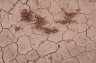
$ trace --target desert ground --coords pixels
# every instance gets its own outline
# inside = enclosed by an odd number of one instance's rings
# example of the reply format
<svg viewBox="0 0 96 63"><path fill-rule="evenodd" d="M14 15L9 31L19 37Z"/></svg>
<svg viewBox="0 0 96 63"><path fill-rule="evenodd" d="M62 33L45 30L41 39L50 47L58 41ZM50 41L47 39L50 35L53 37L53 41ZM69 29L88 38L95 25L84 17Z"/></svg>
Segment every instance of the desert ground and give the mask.
<svg viewBox="0 0 96 63"><path fill-rule="evenodd" d="M0 63L96 63L96 0L0 0Z"/></svg>

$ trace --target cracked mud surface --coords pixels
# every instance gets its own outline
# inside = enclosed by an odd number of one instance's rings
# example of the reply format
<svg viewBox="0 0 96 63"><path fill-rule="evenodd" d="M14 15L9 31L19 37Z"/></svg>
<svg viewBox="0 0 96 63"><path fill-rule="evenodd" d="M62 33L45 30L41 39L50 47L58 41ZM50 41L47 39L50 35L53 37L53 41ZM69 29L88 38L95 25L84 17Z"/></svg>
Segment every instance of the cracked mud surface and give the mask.
<svg viewBox="0 0 96 63"><path fill-rule="evenodd" d="M0 63L96 63L96 0L0 0ZM65 13L65 11L69 12L70 13ZM76 12L76 15L73 15L75 14ZM23 13L22 11L23 8ZM24 10L25 8L25 12Z"/></svg>

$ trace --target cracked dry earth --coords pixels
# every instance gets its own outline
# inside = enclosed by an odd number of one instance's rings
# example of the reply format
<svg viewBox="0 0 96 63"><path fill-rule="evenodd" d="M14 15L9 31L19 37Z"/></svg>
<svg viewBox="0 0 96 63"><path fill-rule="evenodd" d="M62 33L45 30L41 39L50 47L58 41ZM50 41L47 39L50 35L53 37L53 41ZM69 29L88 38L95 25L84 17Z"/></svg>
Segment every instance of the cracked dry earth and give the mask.
<svg viewBox="0 0 96 63"><path fill-rule="evenodd" d="M0 0L0 63L96 63L96 0ZM76 13L76 15L74 15L75 16L69 19L69 17L71 17L70 15L74 14L74 13ZM42 24L41 21L43 22L44 21L48 22L45 24L43 23L44 24L44 26L41 26ZM39 22L35 22L35 26L34 26L34 21L38 20ZM40 26L41 26L41 29L38 29L38 27L40 28ZM51 28L55 28L55 30L51 29ZM65 11L70 13L65 13ZM38 27L36 28L36 25L38 25ZM24 11L22 12L22 8ZM27 12L32 11L30 13ZM21 14L23 14L22 17ZM65 19L65 17L68 17ZM24 14L23 12L25 12ZM29 16L28 14L30 14ZM41 19L40 21L39 19ZM63 23L62 21L64 21ZM73 21L72 23L71 21ZM50 30L48 30L49 28ZM36 17L37 14L37 17Z"/></svg>

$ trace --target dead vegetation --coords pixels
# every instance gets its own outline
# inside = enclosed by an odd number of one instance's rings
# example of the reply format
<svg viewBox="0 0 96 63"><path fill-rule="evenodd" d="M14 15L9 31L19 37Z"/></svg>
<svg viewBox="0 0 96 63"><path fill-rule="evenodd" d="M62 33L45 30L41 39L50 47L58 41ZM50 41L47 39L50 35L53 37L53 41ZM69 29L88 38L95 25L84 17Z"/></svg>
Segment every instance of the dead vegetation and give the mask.
<svg viewBox="0 0 96 63"><path fill-rule="evenodd" d="M55 28L43 28L44 33L49 34L53 33L57 33L59 30Z"/></svg>
<svg viewBox="0 0 96 63"><path fill-rule="evenodd" d="M73 18L76 14L76 12L65 12L66 17Z"/></svg>
<svg viewBox="0 0 96 63"><path fill-rule="evenodd" d="M15 26L15 30L16 32L20 30L22 28L19 26Z"/></svg>
<svg viewBox="0 0 96 63"><path fill-rule="evenodd" d="M47 23L46 20L39 15L35 15L36 21L35 19L34 25L36 29L40 29L41 28Z"/></svg>
<svg viewBox="0 0 96 63"><path fill-rule="evenodd" d="M29 11L26 9L22 9L21 14L21 21L25 21L29 22L32 21L33 23L33 28L36 29L40 30L47 34L55 33L58 32L58 29L54 28L47 28L43 26L47 24L47 22L44 18L39 15L36 14L33 16L31 11ZM70 24L72 22L76 22L71 19L75 16L76 16L76 12L68 12L64 11L64 9L61 10L65 12L64 13L65 15L63 20L56 21L56 23L65 24L69 23ZM16 27L16 31L19 30L19 27Z"/></svg>
<svg viewBox="0 0 96 63"><path fill-rule="evenodd" d="M32 12L27 10L28 9L22 9L21 14L21 21L27 21L27 22L31 21L32 17Z"/></svg>
<svg viewBox="0 0 96 63"><path fill-rule="evenodd" d="M58 32L58 29L54 28L48 28L43 26L47 24L47 21L39 15L35 15L36 21L35 19L34 25L36 29L42 30L45 34L49 34Z"/></svg>
<svg viewBox="0 0 96 63"><path fill-rule="evenodd" d="M40 30L47 34L55 33L58 32L58 29L54 28L47 28L43 26L46 25L48 23L44 18L39 15L37 15L37 14L33 16L31 15L31 11L29 11L26 9L22 9L21 14L21 21L28 21L26 22L32 21L33 23L33 27L32 28ZM21 28L17 27L16 26L15 31L17 31ZM32 20L31 21L31 19L32 19Z"/></svg>
<svg viewBox="0 0 96 63"><path fill-rule="evenodd" d="M56 23L65 24L69 23L70 24L72 22L76 22L71 19L75 17L73 16L76 16L76 12L67 12L63 10L65 15L64 19L59 21L56 21Z"/></svg>

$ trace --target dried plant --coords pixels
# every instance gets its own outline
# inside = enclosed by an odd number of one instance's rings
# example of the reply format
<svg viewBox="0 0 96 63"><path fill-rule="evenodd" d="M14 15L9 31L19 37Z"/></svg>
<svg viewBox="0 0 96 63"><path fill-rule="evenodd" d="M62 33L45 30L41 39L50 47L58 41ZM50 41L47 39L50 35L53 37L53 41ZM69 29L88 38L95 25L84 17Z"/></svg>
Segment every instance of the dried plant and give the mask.
<svg viewBox="0 0 96 63"><path fill-rule="evenodd" d="M76 14L76 12L65 12L65 16L70 17L68 18L73 18Z"/></svg>
<svg viewBox="0 0 96 63"><path fill-rule="evenodd" d="M35 28L40 29L38 28L42 28L42 26L43 26L47 23L46 20L39 15L35 15L36 21L35 19L35 23L34 21Z"/></svg>
<svg viewBox="0 0 96 63"><path fill-rule="evenodd" d="M48 23L46 21L46 20L39 15L35 15L36 20L35 20L34 24L35 28L40 30L45 31L43 32L47 34L54 33L58 32L58 29L54 28L47 28L43 26Z"/></svg>
<svg viewBox="0 0 96 63"><path fill-rule="evenodd" d="M31 11L29 11L26 9L22 9L21 14L21 21L27 21L27 22L31 21L32 18Z"/></svg>
<svg viewBox="0 0 96 63"><path fill-rule="evenodd" d="M58 31L58 29L54 28L43 28L45 34L46 32L46 34L57 33Z"/></svg>
<svg viewBox="0 0 96 63"><path fill-rule="evenodd" d="M76 12L67 12L63 10L65 14L65 16L63 20L57 21L56 22L56 23L65 24L73 22L76 22L71 19L76 15Z"/></svg>
<svg viewBox="0 0 96 63"><path fill-rule="evenodd" d="M19 31L21 28L22 27L16 26L15 27L15 31Z"/></svg>
<svg viewBox="0 0 96 63"><path fill-rule="evenodd" d="M65 24L70 23L70 21L60 20L61 21L56 21L56 23Z"/></svg>

